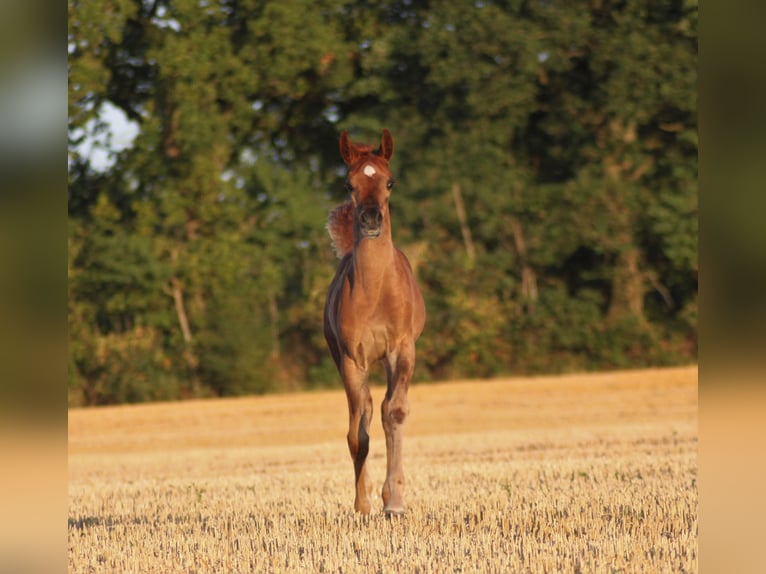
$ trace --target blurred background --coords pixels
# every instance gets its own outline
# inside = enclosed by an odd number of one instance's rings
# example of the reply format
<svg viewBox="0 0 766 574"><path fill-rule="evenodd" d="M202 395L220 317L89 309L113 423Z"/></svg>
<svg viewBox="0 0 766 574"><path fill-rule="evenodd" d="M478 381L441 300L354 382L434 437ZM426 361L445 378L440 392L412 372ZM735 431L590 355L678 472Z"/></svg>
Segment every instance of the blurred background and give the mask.
<svg viewBox="0 0 766 574"><path fill-rule="evenodd" d="M392 216L395 242L410 256L426 299L429 320L418 346L417 381L696 363L698 270L697 1L577 2L258 1L68 0L68 404L74 406L258 393L339 385L322 333L322 306L336 263L324 225L330 208L345 199L344 167L336 146L340 130L348 128L354 140L378 143L383 126L394 135Z"/></svg>

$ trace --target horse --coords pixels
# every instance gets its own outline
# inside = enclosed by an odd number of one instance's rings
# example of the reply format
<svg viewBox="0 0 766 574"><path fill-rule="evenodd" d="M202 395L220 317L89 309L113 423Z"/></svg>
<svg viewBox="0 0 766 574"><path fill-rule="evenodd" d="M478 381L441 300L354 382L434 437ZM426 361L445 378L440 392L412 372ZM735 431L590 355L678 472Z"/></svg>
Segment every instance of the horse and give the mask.
<svg viewBox="0 0 766 574"><path fill-rule="evenodd" d="M371 365L383 360L387 378L387 389L381 408L382 422L386 440L387 470L382 492L383 510L387 516L404 514L404 477L402 459L403 427L409 413L408 390L415 366L415 343L424 328L426 316L424 301L407 258L392 242L389 198L395 182L388 167L394 151L392 134L384 127L379 148L351 142L346 131L340 133L339 146L341 156L348 168L346 185L351 197L330 213L327 228L340 261L328 291L324 313L324 336L345 388L349 412L348 446L353 462L355 481L354 511L369 515L372 488L366 464L369 448L369 434L373 405L367 381Z"/></svg>

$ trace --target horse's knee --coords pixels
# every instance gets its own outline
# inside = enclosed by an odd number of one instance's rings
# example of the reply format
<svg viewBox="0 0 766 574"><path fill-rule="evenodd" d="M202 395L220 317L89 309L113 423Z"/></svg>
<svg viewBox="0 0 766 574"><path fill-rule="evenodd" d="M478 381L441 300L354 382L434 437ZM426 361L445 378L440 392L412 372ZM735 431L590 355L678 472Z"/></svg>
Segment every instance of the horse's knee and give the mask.
<svg viewBox="0 0 766 574"><path fill-rule="evenodd" d="M395 423L400 424L404 423L408 413L404 408L400 407L396 407L391 409L389 415L391 421Z"/></svg>
<svg viewBox="0 0 766 574"><path fill-rule="evenodd" d="M369 435L367 429L367 415L364 413L360 416L357 428L351 427L347 436L349 448L352 458L358 461L364 461L369 451Z"/></svg>
<svg viewBox="0 0 766 574"><path fill-rule="evenodd" d="M406 401L402 401L396 402L392 400L390 401L385 401L383 405L383 413L384 423L400 425L404 423L409 413L409 408Z"/></svg>

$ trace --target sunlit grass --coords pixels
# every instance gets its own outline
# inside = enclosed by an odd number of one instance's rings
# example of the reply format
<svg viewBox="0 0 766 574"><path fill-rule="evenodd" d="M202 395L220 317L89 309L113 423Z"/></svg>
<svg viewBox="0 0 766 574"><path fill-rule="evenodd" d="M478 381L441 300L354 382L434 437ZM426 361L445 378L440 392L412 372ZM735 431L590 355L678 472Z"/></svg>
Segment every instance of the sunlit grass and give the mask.
<svg viewBox="0 0 766 574"><path fill-rule="evenodd" d="M69 572L512 572L601 571L688 572L697 570L696 368L420 386L411 389L412 413L405 446L406 516L387 519L377 492L369 518L353 514L353 473L345 442L345 398L341 392L77 411L70 412ZM382 432L376 420L371 448L371 474L379 489L385 466ZM379 388L372 390L376 402L383 398Z"/></svg>

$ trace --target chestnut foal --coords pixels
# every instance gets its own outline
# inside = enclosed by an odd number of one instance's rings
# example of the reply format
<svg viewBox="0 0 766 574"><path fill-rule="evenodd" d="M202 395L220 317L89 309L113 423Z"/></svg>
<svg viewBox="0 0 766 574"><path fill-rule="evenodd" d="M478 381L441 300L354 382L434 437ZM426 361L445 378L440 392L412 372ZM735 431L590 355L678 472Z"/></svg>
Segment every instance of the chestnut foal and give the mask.
<svg viewBox="0 0 766 574"><path fill-rule="evenodd" d="M351 198L331 212L327 227L340 260L336 273L328 292L324 315L324 335L345 387L349 410L348 444L354 467L356 492L354 506L356 511L367 514L371 510L370 495L372 488L366 464L369 447L369 431L372 414L372 400L367 380L370 367L378 360L383 360L387 376L387 390L382 405L382 422L386 437L387 471L382 491L384 510L388 515L404 513L402 454L403 426L409 412L408 389L415 365L415 343L425 326L425 305L407 258L392 242L389 198L394 181L389 170L389 161L393 154L393 140L389 131L384 129L379 149L351 142L345 130L340 137L340 153L348 168L347 188Z"/></svg>

